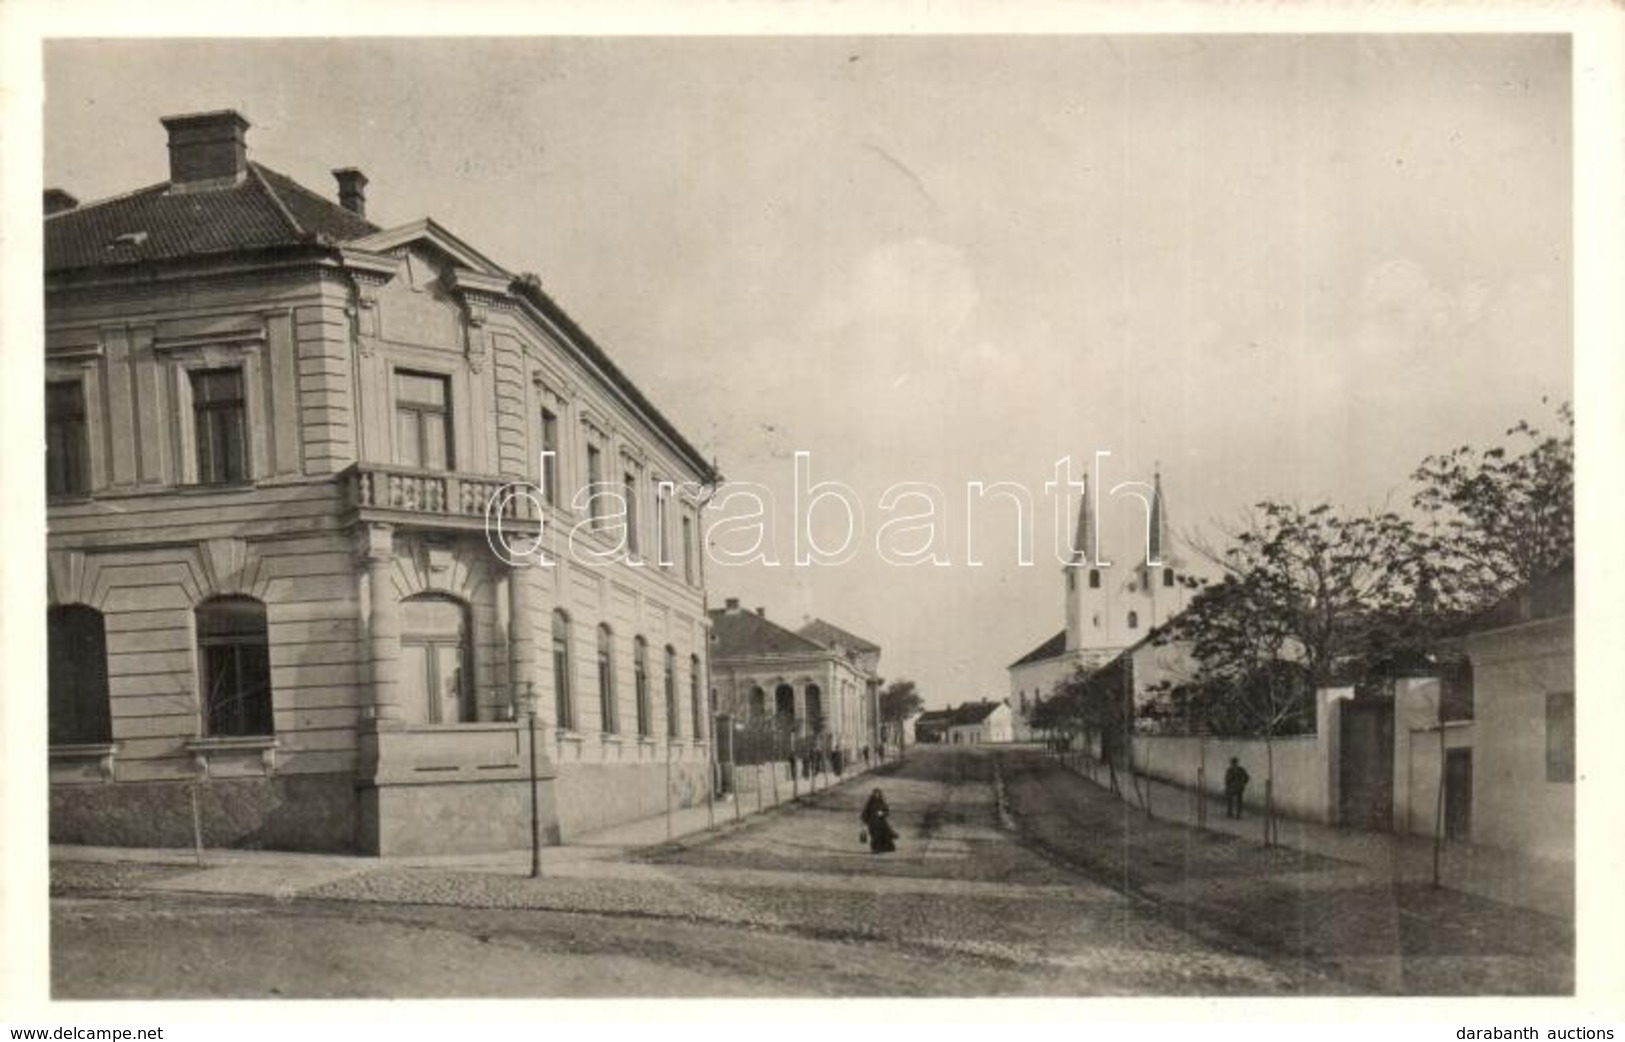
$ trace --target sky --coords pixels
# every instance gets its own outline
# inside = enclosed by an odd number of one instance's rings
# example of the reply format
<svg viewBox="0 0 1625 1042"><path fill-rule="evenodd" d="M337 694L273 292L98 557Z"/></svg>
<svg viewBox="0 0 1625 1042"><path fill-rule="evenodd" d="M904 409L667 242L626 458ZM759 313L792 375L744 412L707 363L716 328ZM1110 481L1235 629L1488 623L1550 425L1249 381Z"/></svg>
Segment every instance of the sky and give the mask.
<svg viewBox="0 0 1625 1042"><path fill-rule="evenodd" d="M1544 36L984 36L54 41L46 48L45 181L89 201L165 180L164 115L231 107L248 117L250 157L331 195L333 168L356 165L368 174L368 216L387 227L429 215L512 271L531 271L727 477L771 491L778 566L710 566L711 603L735 596L791 626L818 615L882 644L884 676L915 678L930 705L1008 693L1004 666L1062 627L1061 586L1047 483L1064 456L1082 473L1101 452L1103 487L1160 474L1175 532L1203 540L1260 498L1331 502L1352 510L1407 502L1410 474L1425 455L1466 443L1491 445L1520 417L1545 422L1572 393L1570 88L1568 41ZM843 481L863 508L861 551L841 565L794 567L796 453L807 453L812 481ZM939 565L900 566L874 552L886 491L905 482L938 488ZM966 502L969 482L1016 482L1034 497L1032 565L1021 564L1008 505ZM1104 555L1131 564L1144 511L1124 496L1102 506ZM838 546L845 516L826 502L810 522L821 546Z"/></svg>

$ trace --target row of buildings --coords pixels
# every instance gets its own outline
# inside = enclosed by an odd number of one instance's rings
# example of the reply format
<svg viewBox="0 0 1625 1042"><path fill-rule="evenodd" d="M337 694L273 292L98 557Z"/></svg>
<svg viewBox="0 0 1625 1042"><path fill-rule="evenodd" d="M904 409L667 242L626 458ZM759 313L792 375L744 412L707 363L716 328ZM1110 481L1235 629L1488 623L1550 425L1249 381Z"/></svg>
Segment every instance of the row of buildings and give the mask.
<svg viewBox="0 0 1625 1042"><path fill-rule="evenodd" d="M190 844L195 805L208 843L385 854L519 847L528 837L530 734L536 735L544 829L551 840L707 798L714 780L714 714L766 712L790 688L796 718L854 749L870 731L878 648L827 628L758 673L739 668L749 643L718 657L714 638L733 635L735 607L708 612L701 509L721 475L531 276L515 276L429 217L384 228L368 217L365 174L339 168L329 198L249 158L245 118L225 110L167 118L168 178L86 206L59 189L45 194L50 823L54 841L155 845ZM493 502L506 539L531 553L497 553L490 534Z"/></svg>
<svg viewBox="0 0 1625 1042"><path fill-rule="evenodd" d="M1515 592L1439 649L1438 663L1395 678L1391 696L1357 698L1352 687L1316 691L1312 730L1274 740L1267 754L1261 739L1184 734L1177 720L1159 734L1138 726L1095 738L1095 752L1130 757L1137 770L1184 785L1221 793L1224 764L1236 756L1261 780L1263 764L1273 762L1275 804L1287 813L1324 823L1418 834L1444 833L1449 839L1571 864L1574 850L1575 721L1573 565L1566 565ZM1086 492L1080 510L1072 560L1062 569L1066 627L1008 666L1015 738L1032 740L1031 714L1059 683L1081 669L1106 690L1121 690L1135 721L1166 684L1189 680L1198 667L1184 645L1155 641L1153 632L1185 608L1190 591L1170 537L1159 477L1151 505L1149 554L1133 569L1104 569L1090 562L1090 503ZM1263 800L1263 784L1252 788L1248 798Z"/></svg>
<svg viewBox="0 0 1625 1042"><path fill-rule="evenodd" d="M930 710L919 714L912 720L912 732L915 741L923 743L957 745L977 745L1007 743L1015 740L1014 717L1008 702L984 699L941 710Z"/></svg>

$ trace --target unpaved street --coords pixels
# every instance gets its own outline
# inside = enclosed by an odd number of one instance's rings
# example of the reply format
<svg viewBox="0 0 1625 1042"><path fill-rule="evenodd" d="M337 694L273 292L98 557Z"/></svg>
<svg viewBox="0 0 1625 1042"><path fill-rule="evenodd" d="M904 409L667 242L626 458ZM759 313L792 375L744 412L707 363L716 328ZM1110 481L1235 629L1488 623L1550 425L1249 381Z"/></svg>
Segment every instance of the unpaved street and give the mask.
<svg viewBox="0 0 1625 1042"><path fill-rule="evenodd" d="M1284 858L1230 839L1167 832L1140 824L1123 805L1034 752L925 749L901 766L708 837L594 864L590 873L534 880L507 870L379 865L269 901L152 889L174 867L65 864L54 866L53 975L57 997L682 996L1216 995L1431 990L1399 951L1364 951L1349 959L1315 946L1316 931L1273 931L1237 917L1269 915L1241 877L1271 880L1257 858ZM872 856L858 841L858 809L873 785L883 786L902 835L895 855ZM1290 921L1306 922L1303 890L1275 894ZM1290 863L1276 867L1336 881L1337 866ZM1211 878L1235 873L1233 901L1213 900ZM1515 961L1486 987L1528 984ZM1357 934L1363 944L1406 942L1376 927Z"/></svg>

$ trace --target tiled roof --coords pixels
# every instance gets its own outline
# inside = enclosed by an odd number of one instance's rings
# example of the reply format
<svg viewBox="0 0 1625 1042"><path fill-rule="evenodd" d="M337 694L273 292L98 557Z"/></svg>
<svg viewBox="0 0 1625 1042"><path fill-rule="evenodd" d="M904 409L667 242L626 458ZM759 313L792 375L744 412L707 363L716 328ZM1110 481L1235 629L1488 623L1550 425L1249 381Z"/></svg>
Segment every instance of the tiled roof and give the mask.
<svg viewBox="0 0 1625 1042"><path fill-rule="evenodd" d="M952 726L964 726L980 724L1004 703L998 702L978 702L976 703L965 703L953 710Z"/></svg>
<svg viewBox="0 0 1625 1042"><path fill-rule="evenodd" d="M809 653L820 654L828 652L825 647L776 624L755 612L740 610L714 610L710 612L712 623L713 659L744 658L759 655Z"/></svg>
<svg viewBox="0 0 1625 1042"><path fill-rule="evenodd" d="M1011 664L1009 668L1013 668L1058 657L1066 650L1066 633L1064 629Z"/></svg>
<svg viewBox="0 0 1625 1042"><path fill-rule="evenodd" d="M859 652L879 652L881 647L821 619L815 619L798 629L797 634L823 645L831 647L838 644L849 650Z"/></svg>
<svg viewBox="0 0 1625 1042"><path fill-rule="evenodd" d="M235 184L176 192L168 182L52 215L45 220L45 268L48 273L167 260L193 256L357 238L378 231L370 222L263 166L250 162L245 176Z"/></svg>

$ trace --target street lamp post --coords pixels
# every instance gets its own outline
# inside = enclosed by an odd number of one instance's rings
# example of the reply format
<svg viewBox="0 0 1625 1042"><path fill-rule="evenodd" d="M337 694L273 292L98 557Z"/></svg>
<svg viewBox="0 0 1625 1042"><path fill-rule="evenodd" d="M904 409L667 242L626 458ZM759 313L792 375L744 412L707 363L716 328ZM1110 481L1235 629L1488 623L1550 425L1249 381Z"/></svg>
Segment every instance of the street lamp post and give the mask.
<svg viewBox="0 0 1625 1042"><path fill-rule="evenodd" d="M536 727L537 711L536 698L531 681L526 681L522 698L523 710L527 718L529 757L531 856L530 878L541 878L541 838L539 808L539 787L536 746L537 742L537 731Z"/></svg>

